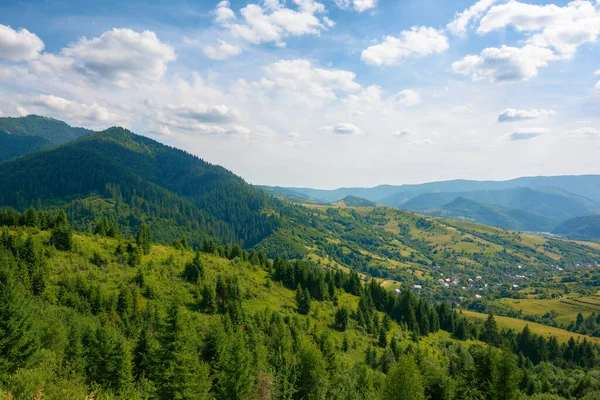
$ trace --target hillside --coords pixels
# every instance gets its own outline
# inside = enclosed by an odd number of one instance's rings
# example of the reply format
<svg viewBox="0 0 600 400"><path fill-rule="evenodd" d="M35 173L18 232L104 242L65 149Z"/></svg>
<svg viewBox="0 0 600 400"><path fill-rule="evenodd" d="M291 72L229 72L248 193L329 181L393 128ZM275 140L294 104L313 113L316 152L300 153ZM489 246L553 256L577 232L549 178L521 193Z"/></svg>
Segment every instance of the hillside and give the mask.
<svg viewBox="0 0 600 400"><path fill-rule="evenodd" d="M59 147L26 156L0 165L0 205L24 209L31 206L60 206L65 208L79 230L91 230L100 218L106 217L117 222L124 234L131 235L143 221L157 231L156 239L170 242L183 236L196 244L201 234L209 234L224 240L237 242L244 246L252 246L270 234L278 225L278 218L268 211L271 200L266 194L246 183L240 178L224 168L207 163L197 157L119 128L112 128L105 131L89 135Z"/></svg>
<svg viewBox="0 0 600 400"><path fill-rule="evenodd" d="M53 232L22 226L2 229L0 244L0 313L5 341L0 342L0 398L94 399L274 399L287 392L291 400L310 398L333 400L387 398L386 394L424 398L465 398L475 391L497 396L505 390L492 384L498 376L528 376L527 381L545 383L530 394L552 391L568 397L577 392L596 397L599 382L593 368L600 361L594 339L565 343L566 332L556 329L509 332L465 318L443 303L433 307L406 289L396 297L373 282L364 283L340 271L327 273L303 264L266 260L263 256L220 246L195 252L185 247L152 246L146 254L136 243L97 236L75 234L71 239L71 249L59 250L50 245ZM412 381L409 387L398 386L408 372ZM470 369L453 366L466 361ZM524 357L525 363L517 365L517 355ZM515 380L509 390L519 390ZM495 374L483 374L491 368Z"/></svg>
<svg viewBox="0 0 600 400"><path fill-rule="evenodd" d="M357 197L347 197L343 205L322 205L306 199L302 206L287 203L296 199L291 191L278 200L251 186L228 170L205 162L199 158L120 128L112 128L103 132L91 134L61 146L29 155L0 165L0 206L10 206L22 211L28 208L58 207L65 210L76 230L89 232L115 225L122 237L132 237L143 222L150 226L155 241L168 243L185 238L190 245L198 245L209 235L224 243L238 243L243 247L261 249L272 258L278 255L291 259L306 259L321 265L352 270L389 281L428 282L435 281L434 265L452 271L458 268L465 273L479 274L486 270L492 280L500 281L505 268L518 264L532 264L542 273L553 263L560 262L566 266L593 260L600 252L586 245L538 237L527 239L516 233L474 225L460 225L455 221L433 218L385 207L373 207L375 203ZM518 230L529 226L515 225Z"/></svg>
<svg viewBox="0 0 600 400"><path fill-rule="evenodd" d="M378 205L375 202L358 197L354 196L347 196L342 199L330 204L338 206L355 207L374 207Z"/></svg>
<svg viewBox="0 0 600 400"><path fill-rule="evenodd" d="M424 210L423 212L429 215L440 216L446 218L456 219L470 221L512 230L547 232L552 230L556 223L556 221L515 209L485 204L461 197L457 197L455 200L436 209L430 210Z"/></svg>
<svg viewBox="0 0 600 400"><path fill-rule="evenodd" d="M17 118L0 118L0 163L17 157L56 145L63 144L85 135L92 133L89 129L71 127L65 123L51 118L29 115L29 116Z"/></svg>
<svg viewBox="0 0 600 400"><path fill-rule="evenodd" d="M600 215L575 217L563 222L554 229L553 233L566 237L575 239L592 240L600 240Z"/></svg>

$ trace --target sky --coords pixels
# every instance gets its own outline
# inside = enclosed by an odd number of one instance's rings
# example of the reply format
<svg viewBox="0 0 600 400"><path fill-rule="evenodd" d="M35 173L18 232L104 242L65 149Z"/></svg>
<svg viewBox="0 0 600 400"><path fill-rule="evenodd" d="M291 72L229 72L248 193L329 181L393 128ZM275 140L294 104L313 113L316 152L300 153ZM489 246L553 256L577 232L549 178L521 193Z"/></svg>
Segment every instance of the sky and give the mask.
<svg viewBox="0 0 600 400"><path fill-rule="evenodd" d="M253 184L326 188L414 183L452 179L502 180L521 176L600 173L600 0L580 0L569 2L478 0L311 0L189 1L5 0L0 3L0 116L44 115L96 130L118 125L226 167Z"/></svg>

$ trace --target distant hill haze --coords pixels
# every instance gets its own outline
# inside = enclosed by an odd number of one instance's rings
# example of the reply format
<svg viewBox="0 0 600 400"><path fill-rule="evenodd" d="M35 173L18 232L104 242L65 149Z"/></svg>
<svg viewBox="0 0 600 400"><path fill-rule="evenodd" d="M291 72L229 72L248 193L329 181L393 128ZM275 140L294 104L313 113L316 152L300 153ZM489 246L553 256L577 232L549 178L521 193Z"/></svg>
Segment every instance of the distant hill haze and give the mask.
<svg viewBox="0 0 600 400"><path fill-rule="evenodd" d="M458 180L399 186L383 185L372 188L343 188L332 190L326 190L303 188L269 188L276 191L283 190L289 195L330 204L349 196L359 197L369 201L426 214L466 220L511 229L545 232L551 231L561 222L574 217L600 214L600 175L583 175L579 176L525 177L504 181L480 181Z"/></svg>

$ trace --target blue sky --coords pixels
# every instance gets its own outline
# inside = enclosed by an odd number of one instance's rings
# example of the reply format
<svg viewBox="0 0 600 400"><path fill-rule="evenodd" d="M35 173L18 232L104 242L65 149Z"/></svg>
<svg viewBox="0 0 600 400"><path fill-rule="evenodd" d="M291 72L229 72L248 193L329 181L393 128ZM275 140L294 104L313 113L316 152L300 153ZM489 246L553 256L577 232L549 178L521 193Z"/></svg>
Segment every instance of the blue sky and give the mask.
<svg viewBox="0 0 600 400"><path fill-rule="evenodd" d="M0 7L0 115L17 116L33 113L55 117L71 124L99 129L119 124L229 168L252 183L317 187L368 186L384 183L397 184L459 178L503 179L527 175L600 173L597 154L600 149L600 43L600 1L594 0L563 2L481 0L469 1L303 0L229 1L53 1L1 2Z"/></svg>

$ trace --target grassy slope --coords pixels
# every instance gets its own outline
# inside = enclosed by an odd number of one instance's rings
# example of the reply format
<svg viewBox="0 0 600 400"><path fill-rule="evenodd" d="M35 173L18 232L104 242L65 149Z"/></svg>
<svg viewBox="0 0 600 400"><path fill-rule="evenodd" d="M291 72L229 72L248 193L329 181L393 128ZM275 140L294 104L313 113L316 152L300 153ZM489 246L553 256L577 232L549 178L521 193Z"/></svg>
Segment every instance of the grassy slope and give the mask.
<svg viewBox="0 0 600 400"><path fill-rule="evenodd" d="M600 338L596 338L584 335L573 333L565 330L544 325L522 320L520 319L501 316L494 316L498 326L501 328L512 329L519 332L526 326L529 326L532 333L538 334L546 337L555 336L560 343L566 343L572 336L576 340L578 339L583 340L584 338L595 343L600 343ZM489 315L472 311L462 310L462 313L468 317L483 320L485 320Z"/></svg>
<svg viewBox="0 0 600 400"><path fill-rule="evenodd" d="M44 294L46 306L39 311L60 316L60 306L55 306L58 293L57 283L60 279L80 277L89 282L99 283L104 291L116 293L121 283L131 281L137 273L137 269L119 265L113 255L118 244L117 240L81 234L74 234L75 252L60 252L48 247L51 283ZM220 320L221 316L206 314L199 311L195 297L198 288L179 279L185 264L195 256L191 250L182 251L168 246L154 245L150 253L142 257L142 267L145 273L145 282L152 290L152 299L143 296L141 308L155 302L166 304L172 296L179 296L187 306L187 314L201 326L205 328ZM206 279L216 279L217 274L238 276L244 298L244 310L249 313L271 311L277 311L283 314L297 315L295 311L295 292L270 279L267 272L261 268L248 263L231 261L214 255L202 254L202 258L205 268ZM363 358L366 350L370 345L377 346L377 337L367 334L352 322L350 328L344 333L332 329L336 308L332 302L319 302L313 301L311 313L311 332L330 331L333 340L340 346L346 334L352 347L347 353L339 352L340 361L349 367ZM355 310L358 304L358 297L340 291L338 303ZM48 232L32 230L20 230L24 238L31 233L39 241L46 242L50 236ZM95 252L110 261L106 268L100 268L89 262ZM389 339L395 335L403 340L409 336L394 322Z"/></svg>

